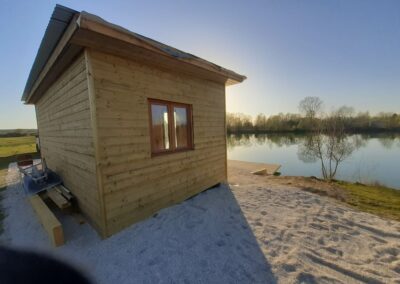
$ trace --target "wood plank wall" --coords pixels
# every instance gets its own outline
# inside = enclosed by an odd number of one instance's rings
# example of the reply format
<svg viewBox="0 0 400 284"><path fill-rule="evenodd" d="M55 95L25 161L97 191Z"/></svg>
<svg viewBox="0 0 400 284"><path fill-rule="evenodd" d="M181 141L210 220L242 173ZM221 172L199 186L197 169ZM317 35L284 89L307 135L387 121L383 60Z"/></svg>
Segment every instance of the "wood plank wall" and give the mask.
<svg viewBox="0 0 400 284"><path fill-rule="evenodd" d="M166 71L130 60L97 51L90 51L91 64L95 91L99 163L101 169L107 228L110 235L138 221L151 215L159 209L181 201L218 183L226 180L225 99L225 88L224 84ZM147 98L161 99L193 105L194 135L195 150L154 157L151 157L151 147L149 132L149 119Z"/></svg>
<svg viewBox="0 0 400 284"><path fill-rule="evenodd" d="M76 196L79 206L83 213L87 215L94 226L101 234L104 229L101 220L101 212L97 188L96 167L88 90L88 84L84 54L81 54L50 87L35 105L36 109L42 156L46 160L48 167L61 176L66 186Z"/></svg>

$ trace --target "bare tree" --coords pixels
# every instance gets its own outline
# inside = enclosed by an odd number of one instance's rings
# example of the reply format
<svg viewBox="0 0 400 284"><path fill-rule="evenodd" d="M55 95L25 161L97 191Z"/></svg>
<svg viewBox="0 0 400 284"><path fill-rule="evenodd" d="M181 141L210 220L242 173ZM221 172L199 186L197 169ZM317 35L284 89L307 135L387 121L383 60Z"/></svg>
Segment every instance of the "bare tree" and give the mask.
<svg viewBox="0 0 400 284"><path fill-rule="evenodd" d="M317 116L322 110L323 105L323 101L320 98L316 97L305 97L299 104L299 109L301 113L305 115L305 117L311 120L315 119Z"/></svg>
<svg viewBox="0 0 400 284"><path fill-rule="evenodd" d="M256 130L258 131L262 130L260 131L266 130L267 123L267 119L265 115L260 113L256 116L254 124Z"/></svg>
<svg viewBox="0 0 400 284"><path fill-rule="evenodd" d="M251 116L239 113L227 113L226 118L227 129L229 133L231 132L235 132L252 131L253 129L252 117Z"/></svg>
<svg viewBox="0 0 400 284"><path fill-rule="evenodd" d="M357 141L346 135L345 130L346 117L344 114L347 112L339 111L335 111L323 119L318 122L317 131L314 135L309 137L299 148L298 157L305 162L312 162L319 161L321 164L322 175L324 179L331 180L336 176L339 165L354 152L357 146Z"/></svg>
<svg viewBox="0 0 400 284"><path fill-rule="evenodd" d="M344 105L337 109L339 110L335 111L341 116L344 118L348 119L353 117L355 112L355 109L352 107L351 107Z"/></svg>

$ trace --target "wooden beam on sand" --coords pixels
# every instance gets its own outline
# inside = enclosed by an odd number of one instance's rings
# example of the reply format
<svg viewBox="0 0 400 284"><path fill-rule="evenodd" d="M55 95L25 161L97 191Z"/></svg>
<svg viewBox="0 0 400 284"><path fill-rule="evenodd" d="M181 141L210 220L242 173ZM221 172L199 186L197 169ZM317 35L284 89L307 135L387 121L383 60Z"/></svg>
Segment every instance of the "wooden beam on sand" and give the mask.
<svg viewBox="0 0 400 284"><path fill-rule="evenodd" d="M268 173L266 168L261 168L263 169L259 169L251 172L252 174L257 175L267 175Z"/></svg>
<svg viewBox="0 0 400 284"><path fill-rule="evenodd" d="M61 193L54 189L51 189L47 191L47 196L56 204L58 208L63 209L67 208L71 206L71 204Z"/></svg>
<svg viewBox="0 0 400 284"><path fill-rule="evenodd" d="M34 195L30 197L29 196L29 200L42 225L45 229L48 234L50 239L54 246L58 247L64 244L64 238L62 226L61 224L39 195Z"/></svg>
<svg viewBox="0 0 400 284"><path fill-rule="evenodd" d="M259 175L272 175L276 173L281 167L281 165L275 164L260 163L248 162L236 160L228 160L228 164L230 168L235 168L246 171L252 174Z"/></svg>
<svg viewBox="0 0 400 284"><path fill-rule="evenodd" d="M67 188L62 185L59 185L55 187L56 192L57 191L65 198L69 201L71 201L73 199L73 195L71 193Z"/></svg>

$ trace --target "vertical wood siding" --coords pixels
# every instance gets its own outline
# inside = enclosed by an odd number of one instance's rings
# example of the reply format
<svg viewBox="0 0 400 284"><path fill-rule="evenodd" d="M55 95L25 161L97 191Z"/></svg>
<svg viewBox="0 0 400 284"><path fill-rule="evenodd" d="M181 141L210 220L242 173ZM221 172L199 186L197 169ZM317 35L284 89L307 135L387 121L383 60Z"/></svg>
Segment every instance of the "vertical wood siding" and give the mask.
<svg viewBox="0 0 400 284"><path fill-rule="evenodd" d="M91 122L87 75L84 54L82 54L74 61L52 85L39 100L36 105L37 118L41 147L42 157L46 160L48 167L61 176L65 184L77 198L79 206L83 213L87 215L96 229L102 232L101 215L97 188L96 169L93 140L93 134Z"/></svg>
<svg viewBox="0 0 400 284"><path fill-rule="evenodd" d="M149 216L161 208L181 201L226 179L225 100L225 85L159 69L115 56L95 51L90 51L91 62L95 92L99 164L102 176L106 221L109 235L114 233L133 223ZM149 125L148 98L165 100L193 105L193 125L195 150L152 157Z"/></svg>

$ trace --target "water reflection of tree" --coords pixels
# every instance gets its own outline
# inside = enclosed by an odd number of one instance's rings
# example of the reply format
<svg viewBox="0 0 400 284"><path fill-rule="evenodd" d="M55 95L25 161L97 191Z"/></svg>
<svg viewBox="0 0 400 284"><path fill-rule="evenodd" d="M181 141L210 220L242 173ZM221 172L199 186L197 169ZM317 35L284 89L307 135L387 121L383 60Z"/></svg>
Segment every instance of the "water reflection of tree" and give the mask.
<svg viewBox="0 0 400 284"><path fill-rule="evenodd" d="M285 146L289 146L293 145L298 144L300 138L301 137L295 134L290 134L274 133L272 134L257 134L255 135L257 143L260 145L266 144L266 142L271 146L276 146L280 147Z"/></svg>
<svg viewBox="0 0 400 284"><path fill-rule="evenodd" d="M393 148L394 145L399 145L400 147L399 141L400 143L400 135L398 134L392 133L394 134L386 135L382 135L378 137L377 138L380 143L384 148L389 149Z"/></svg>
<svg viewBox="0 0 400 284"><path fill-rule="evenodd" d="M312 150L315 139L314 136L316 135L307 135L303 140L298 146L298 150L297 155L300 160L306 163L313 163L317 161L318 159L316 155L313 155Z"/></svg>
<svg viewBox="0 0 400 284"><path fill-rule="evenodd" d="M250 139L253 135L247 134L240 134L238 135L232 134L228 135L227 136L227 145L228 149L232 150L235 147L239 146L243 146L248 147L252 145L252 143Z"/></svg>
<svg viewBox="0 0 400 284"><path fill-rule="evenodd" d="M358 148L365 146L363 139L357 135L348 136L345 132L345 127L346 117L340 109L332 113L318 123L318 131L306 138L298 147L298 158L304 162L309 163L318 161L320 164L323 178L329 180L334 178L341 163L345 160Z"/></svg>
<svg viewBox="0 0 400 284"><path fill-rule="evenodd" d="M359 142L360 140L353 136L341 136L324 134L309 135L303 142L299 144L297 154L299 159L306 163L320 162L322 175L326 179L333 179L336 175L340 164L350 156L357 148L362 146Z"/></svg>
<svg viewBox="0 0 400 284"><path fill-rule="evenodd" d="M271 148L274 146L281 147L286 146L290 146L299 144L304 138L304 136L295 134L281 134L275 133L273 134L237 134L239 135L231 134L227 134L227 141L228 149L232 150L236 147L240 146L249 147L255 144L260 146L265 145L269 146Z"/></svg>
<svg viewBox="0 0 400 284"><path fill-rule="evenodd" d="M382 146L387 149L391 149L393 146L395 142L395 139L389 137L387 138L380 138L379 141Z"/></svg>
<svg viewBox="0 0 400 284"><path fill-rule="evenodd" d="M351 138L352 138L356 149L358 149L366 147L368 144L368 137L363 136L365 135L356 134L354 135L352 135Z"/></svg>

